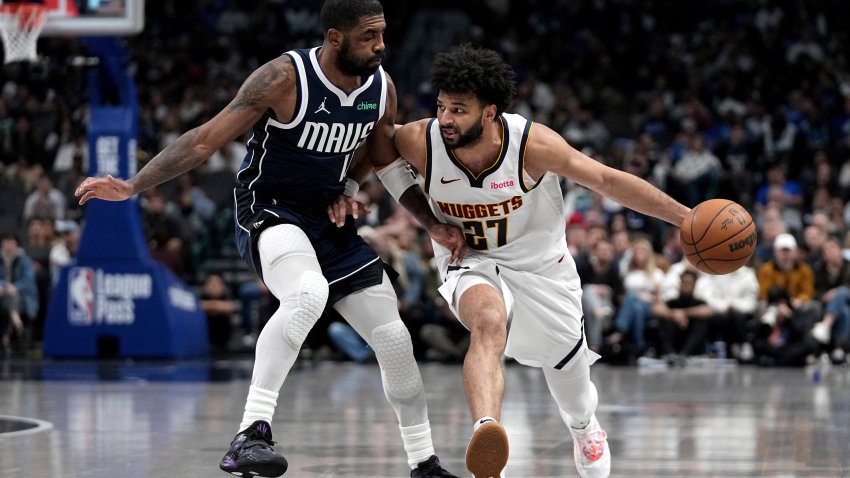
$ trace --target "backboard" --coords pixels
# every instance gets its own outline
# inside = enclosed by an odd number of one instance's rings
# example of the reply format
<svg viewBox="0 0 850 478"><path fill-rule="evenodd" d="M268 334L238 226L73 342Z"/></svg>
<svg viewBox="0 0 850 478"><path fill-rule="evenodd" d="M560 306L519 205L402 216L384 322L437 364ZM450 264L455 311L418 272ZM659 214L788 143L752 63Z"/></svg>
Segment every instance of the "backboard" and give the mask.
<svg viewBox="0 0 850 478"><path fill-rule="evenodd" d="M140 33L144 27L144 0L43 0L49 11L46 23L41 34L45 36L128 36Z"/></svg>
<svg viewBox="0 0 850 478"><path fill-rule="evenodd" d="M112 37L137 35L144 29L144 0L0 0L0 35L4 52L4 62L8 64L18 61L37 61L37 39L41 36L59 36L82 37L107 36Z"/></svg>

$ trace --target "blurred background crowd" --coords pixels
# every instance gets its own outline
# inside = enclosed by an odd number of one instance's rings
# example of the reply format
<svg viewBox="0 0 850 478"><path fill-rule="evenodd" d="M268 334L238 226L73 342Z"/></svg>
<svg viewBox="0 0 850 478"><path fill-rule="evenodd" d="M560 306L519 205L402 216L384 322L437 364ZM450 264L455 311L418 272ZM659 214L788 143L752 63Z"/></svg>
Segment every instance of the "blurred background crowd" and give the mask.
<svg viewBox="0 0 850 478"><path fill-rule="evenodd" d="M850 3L840 0L729 0L689 3L631 0L476 0L465 2L431 1L385 1L387 56L384 66L397 83L400 123L434 115L434 95L426 81L433 55L463 41L498 50L517 71L520 94L510 110L548 125L592 158L648 180L688 206L713 197L733 199L751 211L758 225L759 249L749 265L728 276L700 275L683 261L676 228L634 212L564 180L567 240L583 281L588 344L610 362L628 364L656 360L675 365L695 356L763 365L802 365L822 356L843 364L850 328ZM0 327L4 350L36 353L56 271L73 261L85 215L72 193L88 169L86 49L76 38L44 38L38 48L45 61L6 65L0 72ZM140 100L138 158L140 166L180 134L208 119L230 101L249 71L289 49L320 44L319 1L283 0L247 3L230 0L203 0L194 2L147 1L145 32L126 39ZM272 296L240 260L233 243L232 184L245 152L244 138L228 144L199 169L142 195L138 202L151 255L197 289L208 317L211 345L220 353L249 352L265 318L277 307ZM467 336L436 293L438 280L427 235L375 180L369 180L358 194L373 212L360 220L360 232L395 270L400 310L411 331L419 359L461 361ZM372 360L373 354L339 318L328 313L311 333L302 353L316 358Z"/></svg>

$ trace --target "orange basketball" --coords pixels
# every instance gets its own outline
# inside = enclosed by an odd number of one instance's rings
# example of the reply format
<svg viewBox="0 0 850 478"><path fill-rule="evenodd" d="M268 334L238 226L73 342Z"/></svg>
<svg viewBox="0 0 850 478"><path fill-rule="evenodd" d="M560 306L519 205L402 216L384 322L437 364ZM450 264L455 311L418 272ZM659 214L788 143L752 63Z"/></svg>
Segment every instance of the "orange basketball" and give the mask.
<svg viewBox="0 0 850 478"><path fill-rule="evenodd" d="M680 235L683 251L689 262L702 272L718 275L731 273L747 263L755 251L757 239L756 226L751 216L747 210L733 201L724 199L711 199L703 202L694 207L682 223Z"/></svg>

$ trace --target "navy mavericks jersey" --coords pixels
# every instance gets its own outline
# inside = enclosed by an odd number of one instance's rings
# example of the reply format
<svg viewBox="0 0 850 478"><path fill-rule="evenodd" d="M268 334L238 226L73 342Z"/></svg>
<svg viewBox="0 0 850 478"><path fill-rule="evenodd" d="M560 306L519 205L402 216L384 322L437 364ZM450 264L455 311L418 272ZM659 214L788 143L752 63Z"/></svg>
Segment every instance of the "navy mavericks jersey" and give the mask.
<svg viewBox="0 0 850 478"><path fill-rule="evenodd" d="M344 179L354 151L365 139L384 113L387 94L386 79L381 67L355 90L347 94L331 83L321 70L317 57L318 47L310 49L298 49L287 52L297 72L297 100L293 118L287 123L280 123L271 109L253 126L246 157L237 178L241 188L269 195L278 203L294 206L324 206L336 199L344 190Z"/></svg>

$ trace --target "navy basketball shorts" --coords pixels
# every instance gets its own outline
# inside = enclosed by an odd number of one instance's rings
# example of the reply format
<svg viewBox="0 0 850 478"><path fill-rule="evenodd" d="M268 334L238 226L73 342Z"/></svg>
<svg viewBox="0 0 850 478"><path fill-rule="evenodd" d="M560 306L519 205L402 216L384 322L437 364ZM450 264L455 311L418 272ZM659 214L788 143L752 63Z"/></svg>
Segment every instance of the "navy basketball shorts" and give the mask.
<svg viewBox="0 0 850 478"><path fill-rule="evenodd" d="M235 225L236 241L240 256L262 278L261 264L257 244L261 232L270 227L282 224L291 224L300 228L308 237L314 249L323 273L330 286L329 305L351 293L381 283L384 271L383 264L375 250L357 233L353 220L350 216L343 227L338 227L328 219L326 206L312 207L285 205L272 198L264 197L261 193L241 188L235 188Z"/></svg>

